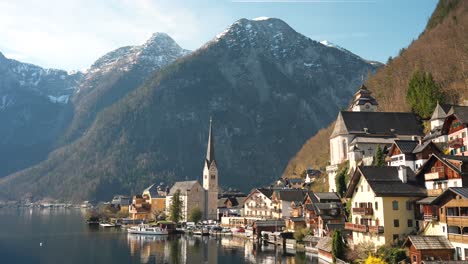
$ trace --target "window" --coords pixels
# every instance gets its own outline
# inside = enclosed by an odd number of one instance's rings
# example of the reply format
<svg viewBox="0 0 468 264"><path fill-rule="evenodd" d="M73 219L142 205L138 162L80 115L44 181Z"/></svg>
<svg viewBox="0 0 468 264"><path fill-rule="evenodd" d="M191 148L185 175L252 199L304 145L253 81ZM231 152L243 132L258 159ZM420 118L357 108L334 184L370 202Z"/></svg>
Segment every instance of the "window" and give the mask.
<svg viewBox="0 0 468 264"><path fill-rule="evenodd" d="M394 201L393 200L392 205L393 210L398 210L398 201Z"/></svg>
<svg viewBox="0 0 468 264"><path fill-rule="evenodd" d="M417 256L415 255L412 256L413 262L417 262Z"/></svg>
<svg viewBox="0 0 468 264"><path fill-rule="evenodd" d="M443 214L444 214L444 208L442 208L444 207L440 208L440 213Z"/></svg>
<svg viewBox="0 0 468 264"><path fill-rule="evenodd" d="M211 179L215 179L215 175L211 175Z"/></svg>
<svg viewBox="0 0 468 264"><path fill-rule="evenodd" d="M375 210L378 210L378 202L375 202Z"/></svg>
<svg viewBox="0 0 468 264"><path fill-rule="evenodd" d="M398 219L394 219L394 227L399 227L399 220Z"/></svg>
<svg viewBox="0 0 468 264"><path fill-rule="evenodd" d="M407 223L408 225L408 227L413 227L413 220L412 219L408 219Z"/></svg>
<svg viewBox="0 0 468 264"><path fill-rule="evenodd" d="M445 226L442 226L442 230L444 234L445 232Z"/></svg>
<svg viewBox="0 0 468 264"><path fill-rule="evenodd" d="M367 186L367 190L369 193L370 189L370 185Z"/></svg>
<svg viewBox="0 0 468 264"><path fill-rule="evenodd" d="M407 201L406 204L406 209L408 210L412 210L413 208L413 206L412 201Z"/></svg>
<svg viewBox="0 0 468 264"><path fill-rule="evenodd" d="M361 184L360 189L360 191L363 192L363 186Z"/></svg>

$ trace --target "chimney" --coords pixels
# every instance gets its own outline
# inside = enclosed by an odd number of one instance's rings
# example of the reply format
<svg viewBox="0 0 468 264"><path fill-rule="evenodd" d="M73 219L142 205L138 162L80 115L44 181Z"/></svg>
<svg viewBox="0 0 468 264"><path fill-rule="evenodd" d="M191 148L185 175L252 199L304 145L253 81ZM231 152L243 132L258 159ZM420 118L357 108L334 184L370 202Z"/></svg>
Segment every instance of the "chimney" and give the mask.
<svg viewBox="0 0 468 264"><path fill-rule="evenodd" d="M399 178L403 183L407 183L407 170L406 166L400 165L398 168L398 176Z"/></svg>

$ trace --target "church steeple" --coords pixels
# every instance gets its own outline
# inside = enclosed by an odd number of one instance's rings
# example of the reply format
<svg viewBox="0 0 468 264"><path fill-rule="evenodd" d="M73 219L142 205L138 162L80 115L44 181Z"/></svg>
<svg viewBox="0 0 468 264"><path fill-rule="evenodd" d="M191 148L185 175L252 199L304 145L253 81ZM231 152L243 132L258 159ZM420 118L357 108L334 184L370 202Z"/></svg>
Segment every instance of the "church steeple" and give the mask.
<svg viewBox="0 0 468 264"><path fill-rule="evenodd" d="M208 140L207 150L206 157L206 162L208 166L208 168L215 159L215 152L213 142L213 137L212 132L213 134L212 123L212 118L210 117L209 135Z"/></svg>
<svg viewBox="0 0 468 264"><path fill-rule="evenodd" d="M366 86L362 84L354 95L353 101L352 102L349 107L349 110L352 111L369 112L373 112L377 110L378 103L374 97L371 96L372 92L368 90Z"/></svg>

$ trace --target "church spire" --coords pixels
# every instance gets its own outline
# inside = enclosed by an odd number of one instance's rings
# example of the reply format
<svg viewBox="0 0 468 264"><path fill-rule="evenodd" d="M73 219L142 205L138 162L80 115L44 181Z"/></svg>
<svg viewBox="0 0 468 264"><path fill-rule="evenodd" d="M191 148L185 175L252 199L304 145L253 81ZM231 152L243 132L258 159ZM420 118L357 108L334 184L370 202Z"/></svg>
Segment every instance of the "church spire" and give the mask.
<svg viewBox="0 0 468 264"><path fill-rule="evenodd" d="M215 154L213 142L212 122L212 118L210 117L209 135L208 140L207 152L206 157L206 161L208 164L209 166L215 159Z"/></svg>

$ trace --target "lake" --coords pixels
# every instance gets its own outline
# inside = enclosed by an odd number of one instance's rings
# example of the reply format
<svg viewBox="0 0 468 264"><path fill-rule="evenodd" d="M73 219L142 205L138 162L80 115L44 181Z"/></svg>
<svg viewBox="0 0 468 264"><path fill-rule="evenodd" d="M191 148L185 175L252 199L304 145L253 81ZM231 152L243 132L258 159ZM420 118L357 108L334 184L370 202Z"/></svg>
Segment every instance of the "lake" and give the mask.
<svg viewBox="0 0 468 264"><path fill-rule="evenodd" d="M289 263L293 264L310 263L317 263L316 257L308 254L301 253L294 255L286 255L271 245L260 245L241 238L231 237L198 237L181 235L167 236L152 236L130 235L126 233L124 229L105 229L101 227L90 228L84 221L84 211L77 209L8 209L2 208L0 212L0 263L144 263L220 263L224 264L239 263Z"/></svg>

